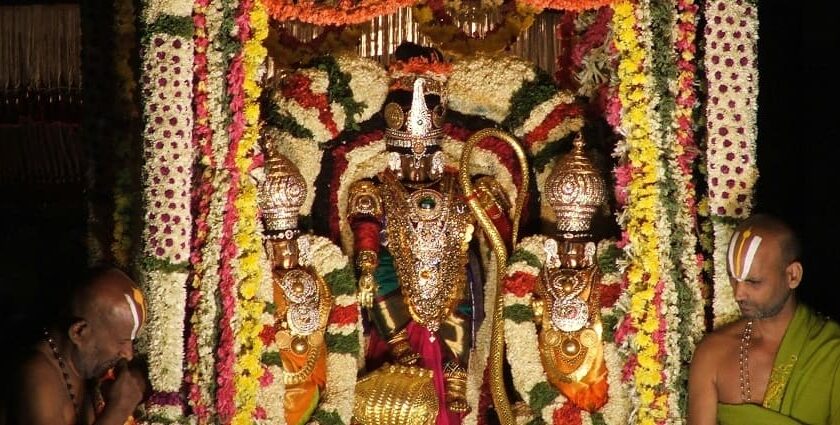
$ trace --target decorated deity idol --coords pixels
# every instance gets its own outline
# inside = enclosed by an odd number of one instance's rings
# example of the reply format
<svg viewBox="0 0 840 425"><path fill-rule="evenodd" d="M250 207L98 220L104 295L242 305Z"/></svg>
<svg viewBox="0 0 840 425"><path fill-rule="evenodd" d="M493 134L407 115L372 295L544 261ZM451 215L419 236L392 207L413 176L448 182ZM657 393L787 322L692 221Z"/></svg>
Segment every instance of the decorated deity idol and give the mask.
<svg viewBox="0 0 840 425"><path fill-rule="evenodd" d="M556 215L557 233L551 236L539 235L524 239L513 257L527 260L515 261L509 267L505 282L506 298L506 311L528 311L530 315L506 317L507 354L517 392L528 402L535 392L535 388L548 384L561 394L555 401L562 399L574 406L575 411L596 412L608 401L607 369L604 356L603 327L601 315L601 274L596 259L596 241L592 238L591 223L595 214L605 201L606 193L604 180L584 151L584 143L580 133L575 140L571 151L559 159L546 181L543 191ZM532 414L549 418L548 423L558 423L550 419L555 412L537 412ZM538 360L542 368L534 368L532 363Z"/></svg>
<svg viewBox="0 0 840 425"><path fill-rule="evenodd" d="M388 363L359 383L356 420L362 423L399 423L394 406L380 405L377 411L375 397L363 397L374 386L382 386L390 377L416 382L425 377L430 380L437 398L410 407L408 411L436 409L427 419L438 424L457 424L472 410L477 409L477 396L471 401L467 393L469 364L475 343L476 330L485 318L484 289L485 274L472 243L477 223L456 172L446 168L442 144L446 97L444 81L416 75L400 77L395 86L407 89L397 92L385 106L383 112L386 123L385 138L388 167L375 178L357 181L350 186L346 215L353 234L353 249L359 277L360 300L372 324L367 363L369 370ZM510 239L509 201L498 183L488 175L475 180L475 197L504 240ZM480 382L482 371L474 379Z"/></svg>
<svg viewBox="0 0 840 425"><path fill-rule="evenodd" d="M282 379L285 386L285 398L273 402L282 404L286 424L297 425L336 416L344 423L349 423L356 376L359 343L358 322L358 307L352 275L345 256L326 238L301 234L298 228L298 214L306 196L306 186L303 178L295 165L283 156L269 153L265 166L265 181L259 186L260 205L264 227L265 246L272 273L275 325L271 328L269 358L277 354L282 371Z"/></svg>

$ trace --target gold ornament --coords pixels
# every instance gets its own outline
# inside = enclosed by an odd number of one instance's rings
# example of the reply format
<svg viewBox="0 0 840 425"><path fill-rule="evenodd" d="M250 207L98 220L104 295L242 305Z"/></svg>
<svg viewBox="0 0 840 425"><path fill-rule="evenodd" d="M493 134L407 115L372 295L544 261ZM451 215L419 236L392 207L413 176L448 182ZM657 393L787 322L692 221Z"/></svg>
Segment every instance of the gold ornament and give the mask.
<svg viewBox="0 0 840 425"><path fill-rule="evenodd" d="M439 329L440 324L450 313L466 282L464 267L468 260L462 248L464 241L471 233L472 216L457 196L453 179L445 178L441 185L445 193L427 189L418 190L409 195L405 187L389 173L383 173L382 194L386 219L386 229L395 269L412 318L433 333Z"/></svg>
<svg viewBox="0 0 840 425"><path fill-rule="evenodd" d="M384 112L387 125L385 132L385 140L388 147L409 150L404 154L413 156L416 162L421 157L427 155L427 148L440 146L443 131L442 126L443 122L445 95L440 91L442 103L434 108L434 112L430 111L425 98L427 91L427 87L437 87L440 83L434 80L419 77L415 77L412 84L413 88L411 105L408 111L404 111L400 105L393 103L386 105Z"/></svg>
<svg viewBox="0 0 840 425"><path fill-rule="evenodd" d="M502 279L506 272L507 256L506 243L493 223L478 201L471 179L469 168L472 150L478 142L489 136L498 138L506 143L513 149L519 163L522 180L518 189L512 216L512 245L517 244L519 221L528 186L528 165L525 151L511 135L498 129L488 128L474 133L464 144L459 164L459 180L464 191L464 196L468 201L468 206L475 216L479 224L491 243L497 266L496 298L492 315L491 350L489 357L490 389L496 411L501 423L515 423L514 413L506 392L503 373L505 343L504 334L504 292L501 288Z"/></svg>
<svg viewBox="0 0 840 425"><path fill-rule="evenodd" d="M575 139L571 151L559 159L545 183L545 193L549 203L555 212L558 230L562 233L584 233L589 231L592 219L598 208L605 202L606 196L605 183L598 170L584 151L584 142L580 132Z"/></svg>
<svg viewBox="0 0 840 425"><path fill-rule="evenodd" d="M300 209L304 202L307 194L306 183L298 169L292 162L282 155L269 153L265 166L265 179L259 186L258 200L267 238L273 238L278 235L285 235L285 230L293 230L297 228L298 217Z"/></svg>
<svg viewBox="0 0 840 425"><path fill-rule="evenodd" d="M401 107L396 103L390 103L385 106L383 113L386 123L389 128L394 129L399 129L404 125L405 115Z"/></svg>
<svg viewBox="0 0 840 425"><path fill-rule="evenodd" d="M434 425L439 409L439 404L432 378L432 371L417 367L386 364L357 382L356 395L353 412L353 420L360 425Z"/></svg>

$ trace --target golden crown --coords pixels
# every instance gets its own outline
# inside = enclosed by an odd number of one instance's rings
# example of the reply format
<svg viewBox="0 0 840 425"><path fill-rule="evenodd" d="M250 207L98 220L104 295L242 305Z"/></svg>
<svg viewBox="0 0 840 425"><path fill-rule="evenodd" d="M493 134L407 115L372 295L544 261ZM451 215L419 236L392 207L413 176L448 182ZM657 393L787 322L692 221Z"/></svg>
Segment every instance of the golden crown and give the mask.
<svg viewBox="0 0 840 425"><path fill-rule="evenodd" d="M415 154L420 154L429 146L435 146L440 144L440 139L443 135L442 129L445 111L445 87L443 82L428 78L407 76L401 78L398 86L405 87L409 86L409 80L412 88L412 100L409 110L405 111L401 105L395 102L391 102L386 105L383 112L387 127L385 131L386 135L386 145L394 147L409 149ZM425 99L426 93L439 95L441 99L440 103L430 110Z"/></svg>
<svg viewBox="0 0 840 425"><path fill-rule="evenodd" d="M597 169L584 151L584 140L580 132L575 139L571 151L559 159L545 183L545 192L549 203L555 212L558 230L563 233L580 233L589 231L592 219L598 208L606 201L606 190L604 180Z"/></svg>
<svg viewBox="0 0 840 425"><path fill-rule="evenodd" d="M298 214L307 194L305 181L298 169L291 161L281 155L274 154L269 156L265 164L265 179L259 187L258 199L265 231L267 237L278 235L297 228Z"/></svg>

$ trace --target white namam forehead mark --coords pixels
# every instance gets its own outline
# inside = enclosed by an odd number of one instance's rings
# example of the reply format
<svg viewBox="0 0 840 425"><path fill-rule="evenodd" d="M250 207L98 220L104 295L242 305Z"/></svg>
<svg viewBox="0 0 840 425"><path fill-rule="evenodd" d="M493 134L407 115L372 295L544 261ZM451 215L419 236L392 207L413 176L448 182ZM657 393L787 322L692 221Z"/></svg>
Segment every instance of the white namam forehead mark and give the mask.
<svg viewBox="0 0 840 425"><path fill-rule="evenodd" d="M133 322L133 326L131 334L131 339L134 340L135 339L140 328L141 324L140 312L138 311L138 307L131 295L127 294L123 294L129 306Z"/></svg>
<svg viewBox="0 0 840 425"><path fill-rule="evenodd" d="M749 274L752 265L757 251L763 239L754 233L751 227L742 231L736 231L733 235L729 245L728 254L728 262L730 275L737 280L745 280Z"/></svg>

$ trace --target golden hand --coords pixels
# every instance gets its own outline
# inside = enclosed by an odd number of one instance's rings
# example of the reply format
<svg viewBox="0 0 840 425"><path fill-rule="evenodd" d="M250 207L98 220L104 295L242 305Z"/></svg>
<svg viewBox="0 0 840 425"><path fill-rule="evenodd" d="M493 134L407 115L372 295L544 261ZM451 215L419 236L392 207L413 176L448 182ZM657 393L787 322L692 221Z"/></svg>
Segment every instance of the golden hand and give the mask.
<svg viewBox="0 0 840 425"><path fill-rule="evenodd" d="M373 273L378 265L378 258L376 252L365 250L359 252L356 261L357 266L360 271L360 275L358 283L359 289L358 297L361 308L372 308L374 297L377 291L378 285L373 275Z"/></svg>

